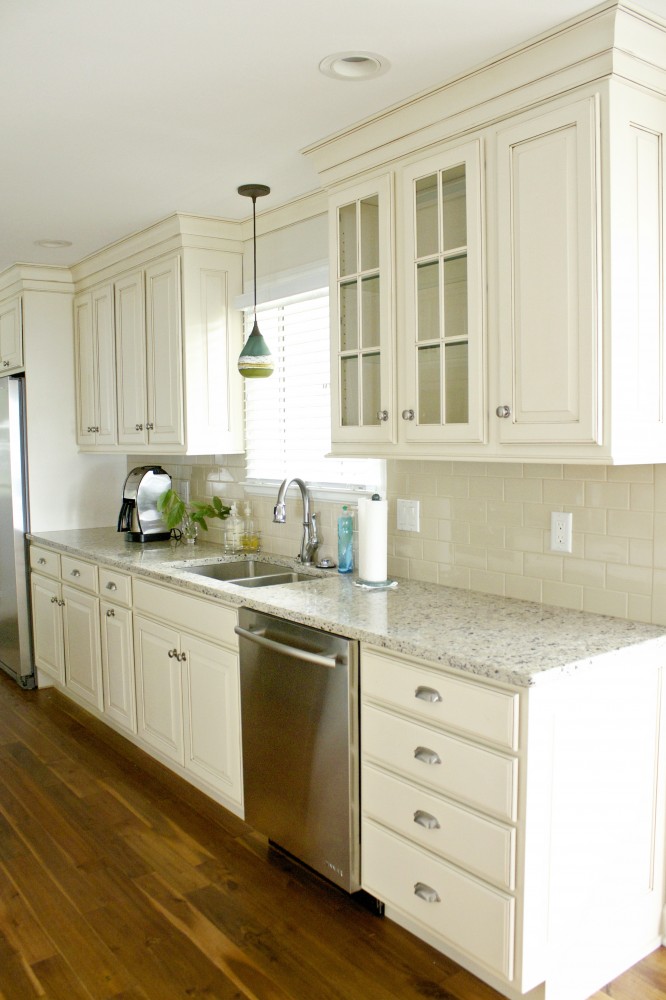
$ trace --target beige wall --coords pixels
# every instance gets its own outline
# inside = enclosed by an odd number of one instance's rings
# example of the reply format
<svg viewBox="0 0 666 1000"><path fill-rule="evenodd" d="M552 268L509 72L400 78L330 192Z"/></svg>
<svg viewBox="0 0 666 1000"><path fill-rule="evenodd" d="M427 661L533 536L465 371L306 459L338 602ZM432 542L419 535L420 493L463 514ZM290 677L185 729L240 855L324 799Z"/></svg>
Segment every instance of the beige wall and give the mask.
<svg viewBox="0 0 666 1000"><path fill-rule="evenodd" d="M416 461L387 462L389 510L389 574L664 625L666 625L666 465L621 467L574 466ZM203 459L160 460L172 475L190 480L193 499L216 495L226 500L243 500L243 456L216 456ZM265 551L293 557L299 549L301 529L300 500L292 487L286 525L272 524L273 497L251 497L254 515L261 523ZM573 554L549 552L550 513L553 509L573 511ZM336 554L335 523L341 504L317 502L323 539L322 553ZM396 498L420 500L420 533L396 531ZM208 540L222 542L220 530L213 527Z"/></svg>

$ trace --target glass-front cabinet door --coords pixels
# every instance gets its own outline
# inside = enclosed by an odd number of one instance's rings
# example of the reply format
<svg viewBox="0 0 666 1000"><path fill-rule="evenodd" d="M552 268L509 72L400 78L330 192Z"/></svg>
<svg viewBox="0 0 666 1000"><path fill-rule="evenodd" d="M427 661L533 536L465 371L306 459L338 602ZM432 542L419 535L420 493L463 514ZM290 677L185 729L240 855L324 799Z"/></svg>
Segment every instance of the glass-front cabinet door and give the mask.
<svg viewBox="0 0 666 1000"><path fill-rule="evenodd" d="M403 362L400 395L400 437L407 441L482 441L485 433L483 375L484 344L482 194L480 144L473 142L405 168L402 173L403 231L404 320L400 330Z"/></svg>
<svg viewBox="0 0 666 1000"><path fill-rule="evenodd" d="M333 197L330 204L331 257L333 268L330 308L331 326L332 437L334 443L390 442L394 440L396 423L393 401L392 362L393 325L392 293L391 181L388 175L356 186Z"/></svg>

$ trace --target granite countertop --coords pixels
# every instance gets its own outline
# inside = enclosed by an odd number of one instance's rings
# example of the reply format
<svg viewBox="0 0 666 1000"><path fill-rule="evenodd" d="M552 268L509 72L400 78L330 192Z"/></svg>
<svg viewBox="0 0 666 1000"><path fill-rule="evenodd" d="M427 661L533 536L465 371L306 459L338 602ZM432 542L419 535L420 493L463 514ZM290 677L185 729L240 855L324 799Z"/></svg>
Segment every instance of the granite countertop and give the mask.
<svg viewBox="0 0 666 1000"><path fill-rule="evenodd" d="M156 582L176 584L184 590L238 606L245 606L427 660L480 676L523 687L544 681L554 673L573 672L629 647L640 647L642 652L666 649L666 629L649 625L399 578L393 590L365 590L354 585L354 578L331 570L311 570L287 558L262 553L257 559L280 563L312 574L312 580L261 588L246 588L188 573L188 564L233 560L239 556L225 556L219 546L199 541L194 547L175 542L131 543L111 528L60 531L29 534L29 538L74 555L103 563Z"/></svg>

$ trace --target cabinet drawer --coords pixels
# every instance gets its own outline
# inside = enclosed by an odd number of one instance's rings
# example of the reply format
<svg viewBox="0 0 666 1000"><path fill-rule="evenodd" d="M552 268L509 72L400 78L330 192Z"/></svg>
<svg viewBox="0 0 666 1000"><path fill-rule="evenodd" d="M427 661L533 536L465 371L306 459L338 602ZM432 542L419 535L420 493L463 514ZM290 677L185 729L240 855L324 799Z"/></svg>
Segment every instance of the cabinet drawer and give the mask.
<svg viewBox="0 0 666 1000"><path fill-rule="evenodd" d="M494 751L413 723L370 706L363 705L361 731L364 758L387 766L435 791L450 795L459 801L478 807L503 819L515 820L517 805L517 760Z"/></svg>
<svg viewBox="0 0 666 1000"><path fill-rule="evenodd" d="M131 576L102 566L99 569L99 594L111 602L121 604L128 607L132 605L132 597Z"/></svg>
<svg viewBox="0 0 666 1000"><path fill-rule="evenodd" d="M371 766L365 765L362 771L362 804L364 816L377 820L425 848L442 856L465 869L506 889L515 888L515 830L408 783L384 773Z"/></svg>
<svg viewBox="0 0 666 1000"><path fill-rule="evenodd" d="M462 733L488 740L510 749L518 749L518 711L519 697L517 693L499 691L478 682L461 679L384 654L380 654L364 648L362 658L362 684L365 697L388 704L425 720L453 728Z"/></svg>
<svg viewBox="0 0 666 1000"><path fill-rule="evenodd" d="M201 599L177 592L139 579L134 579L134 608L167 622L172 626L185 629L194 634L208 637L214 641L237 649L237 641L234 629L237 619L236 611L211 600Z"/></svg>
<svg viewBox="0 0 666 1000"><path fill-rule="evenodd" d="M429 930L486 967L510 980L513 976L514 918L515 903L513 897L492 888L382 830L369 821L364 821L362 831L362 885L367 891L394 906Z"/></svg>
<svg viewBox="0 0 666 1000"><path fill-rule="evenodd" d="M98 570L96 565L65 555L61 555L61 575L63 582L70 583L78 587L89 591L93 593L97 593L98 585Z"/></svg>
<svg viewBox="0 0 666 1000"><path fill-rule="evenodd" d="M60 555L55 551L30 545L30 563L31 569L42 574L56 578L60 578Z"/></svg>

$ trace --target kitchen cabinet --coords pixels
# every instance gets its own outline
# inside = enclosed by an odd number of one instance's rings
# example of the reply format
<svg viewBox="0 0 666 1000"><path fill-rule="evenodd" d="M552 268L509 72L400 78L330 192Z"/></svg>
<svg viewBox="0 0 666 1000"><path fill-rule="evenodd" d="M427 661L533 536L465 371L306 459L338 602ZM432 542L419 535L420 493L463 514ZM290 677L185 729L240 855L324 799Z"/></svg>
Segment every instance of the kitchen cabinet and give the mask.
<svg viewBox="0 0 666 1000"><path fill-rule="evenodd" d="M330 255L335 264L335 281L330 294L331 360L332 438L334 442L389 442L394 440L396 431L394 388L394 315L392 288L392 178L386 174L372 181L358 184L333 196L329 208Z"/></svg>
<svg viewBox="0 0 666 1000"><path fill-rule="evenodd" d="M83 450L116 451L131 454L192 454L237 453L244 449L241 379L237 375L236 360L241 348L241 313L232 308L233 297L241 292L242 246L238 241L220 238L199 220L186 227L184 217L176 216L162 225L159 235L143 234L128 239L122 246L101 252L75 270L78 310L75 314L80 332L76 342L78 444ZM105 333L110 314L106 305L102 317L90 321L91 310L108 292L112 288L113 339L109 341L96 332L103 319ZM114 424L114 435L102 433L104 413ZM109 399L111 385L115 416L103 401Z"/></svg>
<svg viewBox="0 0 666 1000"><path fill-rule="evenodd" d="M368 414L353 411L348 432L344 429L346 397L339 387L332 399L335 453L353 455L533 462L628 464L661 462L666 444L666 299L663 292L666 169L662 152L666 137L666 38L663 23L609 7L512 51L497 61L306 149L330 194L338 264L330 295L339 299L347 278L339 268L346 235L339 215L356 191L389 190L377 203L387 235L385 257L377 266L385 295L381 334L395 349L383 352L387 368L380 404L373 388ZM354 350L341 351L340 305L332 323L334 365L358 366ZM453 238L452 220L460 220L465 186L466 231ZM369 422L372 411L389 415L382 433ZM362 270L350 275L350 295L365 275ZM595 39L606 38L603 58Z"/></svg>
<svg viewBox="0 0 666 1000"><path fill-rule="evenodd" d="M58 556L33 546L30 555L32 572L31 583L35 662L38 668L69 691L80 702L98 709L103 707L102 689L99 602L97 595L97 567L90 563L64 555ZM42 574L52 572L50 577Z"/></svg>
<svg viewBox="0 0 666 1000"><path fill-rule="evenodd" d="M6 374L23 367L23 342L22 301L21 296L14 296L4 302L0 303L0 373Z"/></svg>
<svg viewBox="0 0 666 1000"><path fill-rule="evenodd" d="M137 731L133 646L133 632L131 602L131 577L100 565L99 570L100 604L101 646L104 714L122 728L132 733Z"/></svg>
<svg viewBox="0 0 666 1000"><path fill-rule="evenodd" d="M170 760L182 766L187 774L202 782L204 788L212 788L239 807L242 803L242 776L240 730L240 678L235 633L236 612L231 609L137 579L134 588L134 630L139 738Z"/></svg>
<svg viewBox="0 0 666 1000"><path fill-rule="evenodd" d="M660 922L664 808L661 686L663 665L658 654L639 659L626 651L584 673L556 674L545 685L517 689L365 644L361 647L362 886L385 903L387 914L465 966L505 996L583 1000L658 943L654 936Z"/></svg>
<svg viewBox="0 0 666 1000"><path fill-rule="evenodd" d="M104 446L117 444L117 416L115 380L114 305L112 285L106 285L74 298L74 319L77 401L77 441L81 444Z"/></svg>

